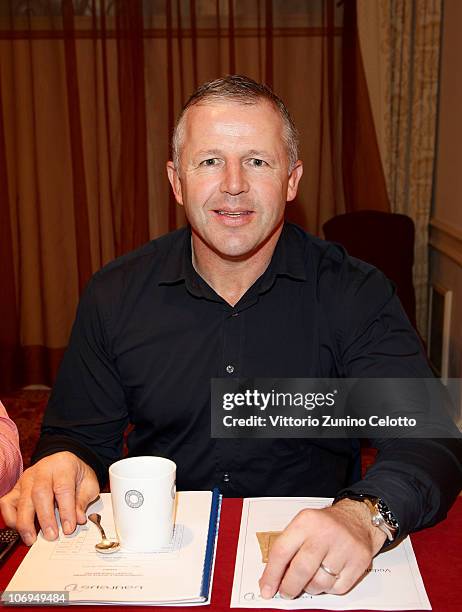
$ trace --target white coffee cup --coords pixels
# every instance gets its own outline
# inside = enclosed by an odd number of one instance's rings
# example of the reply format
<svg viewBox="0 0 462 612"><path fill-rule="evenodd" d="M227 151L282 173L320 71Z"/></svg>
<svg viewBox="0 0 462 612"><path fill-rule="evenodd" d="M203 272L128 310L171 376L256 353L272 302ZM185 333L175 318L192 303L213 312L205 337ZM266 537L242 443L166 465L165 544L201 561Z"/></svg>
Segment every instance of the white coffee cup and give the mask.
<svg viewBox="0 0 462 612"><path fill-rule="evenodd" d="M112 464L109 469L111 495L115 525L119 541L124 549L139 552L152 552L169 545L172 539L174 522L174 508L176 488L176 465L173 461L160 457L142 456L123 459Z"/></svg>

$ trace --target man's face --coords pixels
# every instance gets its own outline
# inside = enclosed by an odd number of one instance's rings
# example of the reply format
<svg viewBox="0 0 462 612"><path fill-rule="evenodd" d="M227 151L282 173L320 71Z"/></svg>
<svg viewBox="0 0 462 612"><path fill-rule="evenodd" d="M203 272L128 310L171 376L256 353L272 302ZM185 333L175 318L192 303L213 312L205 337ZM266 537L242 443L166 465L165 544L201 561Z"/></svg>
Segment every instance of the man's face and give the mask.
<svg viewBox="0 0 462 612"><path fill-rule="evenodd" d="M254 105L246 105L230 102L219 102L193 106L186 113L179 172L174 169L172 162L167 163L168 174L178 203L184 206L186 215L192 227L194 240L198 240L209 249L225 259L244 259L255 253L273 237L277 238L281 230L286 202L295 198L299 180L302 174L302 165L299 161L289 176L287 152L283 137L283 122L277 111L268 102L264 101Z"/></svg>

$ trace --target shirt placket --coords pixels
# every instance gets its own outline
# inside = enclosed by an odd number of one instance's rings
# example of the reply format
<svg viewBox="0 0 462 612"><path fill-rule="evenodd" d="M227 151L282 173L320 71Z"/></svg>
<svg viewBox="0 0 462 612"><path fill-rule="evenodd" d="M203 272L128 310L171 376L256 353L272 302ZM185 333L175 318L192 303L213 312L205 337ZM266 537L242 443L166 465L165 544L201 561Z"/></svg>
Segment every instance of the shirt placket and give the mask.
<svg viewBox="0 0 462 612"><path fill-rule="evenodd" d="M224 308L223 319L223 347L222 358L219 370L219 376L226 378L237 378L241 376L242 366L242 349L244 326L244 313L237 309L228 306ZM217 476L218 484L224 495L232 495L233 487L237 484L235 481L238 464L239 448L239 439L216 439L216 445L218 472Z"/></svg>

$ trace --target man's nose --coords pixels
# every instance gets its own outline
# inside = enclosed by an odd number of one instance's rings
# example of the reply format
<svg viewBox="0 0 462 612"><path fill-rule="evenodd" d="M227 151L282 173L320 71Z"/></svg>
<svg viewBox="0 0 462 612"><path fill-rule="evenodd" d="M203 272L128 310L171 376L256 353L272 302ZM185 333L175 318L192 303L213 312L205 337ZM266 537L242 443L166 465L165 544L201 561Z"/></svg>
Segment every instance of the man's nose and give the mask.
<svg viewBox="0 0 462 612"><path fill-rule="evenodd" d="M227 193L231 195L238 195L249 190L249 186L245 175L245 171L242 166L241 163L236 161L237 162L228 162L225 166L221 186L222 193Z"/></svg>

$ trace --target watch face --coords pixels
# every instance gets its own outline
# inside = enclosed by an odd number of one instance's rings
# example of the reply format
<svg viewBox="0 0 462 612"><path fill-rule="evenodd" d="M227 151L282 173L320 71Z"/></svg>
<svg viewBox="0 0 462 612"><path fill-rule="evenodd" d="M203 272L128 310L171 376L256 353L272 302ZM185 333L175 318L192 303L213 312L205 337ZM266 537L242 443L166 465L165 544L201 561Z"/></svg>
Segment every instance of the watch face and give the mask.
<svg viewBox="0 0 462 612"><path fill-rule="evenodd" d="M395 517L387 505L383 501L379 499L377 504L377 508L380 513L388 525L396 529L399 529L399 524Z"/></svg>

